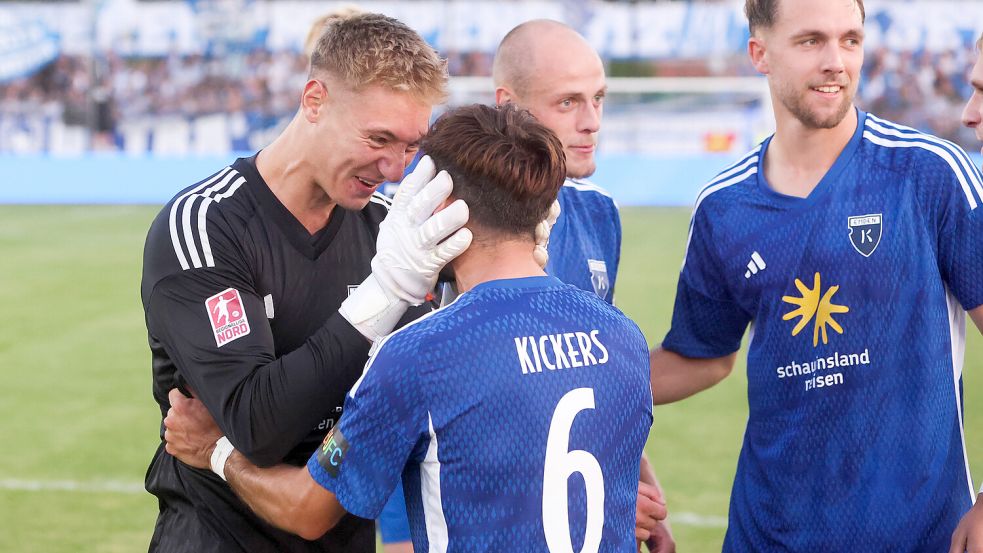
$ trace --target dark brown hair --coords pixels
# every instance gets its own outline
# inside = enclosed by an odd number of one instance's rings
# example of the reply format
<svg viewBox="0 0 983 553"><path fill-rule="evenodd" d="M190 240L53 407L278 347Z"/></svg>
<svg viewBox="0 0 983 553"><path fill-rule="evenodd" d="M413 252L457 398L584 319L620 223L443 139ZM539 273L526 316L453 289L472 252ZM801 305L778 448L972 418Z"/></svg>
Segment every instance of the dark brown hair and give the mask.
<svg viewBox="0 0 983 553"><path fill-rule="evenodd" d="M422 150L432 157L437 168L448 171L454 182L453 195L467 202L470 212L469 225L507 234L532 237L536 225L543 220L565 179L566 171L562 145L556 136L527 111L508 104L497 107L475 104L448 111L435 121L422 143Z"/></svg>
<svg viewBox="0 0 983 553"><path fill-rule="evenodd" d="M746 0L745 5L745 14L748 20L750 33L753 35L758 28L770 28L774 23L777 16L779 0ZM864 0L854 0L860 11L862 23L865 19Z"/></svg>

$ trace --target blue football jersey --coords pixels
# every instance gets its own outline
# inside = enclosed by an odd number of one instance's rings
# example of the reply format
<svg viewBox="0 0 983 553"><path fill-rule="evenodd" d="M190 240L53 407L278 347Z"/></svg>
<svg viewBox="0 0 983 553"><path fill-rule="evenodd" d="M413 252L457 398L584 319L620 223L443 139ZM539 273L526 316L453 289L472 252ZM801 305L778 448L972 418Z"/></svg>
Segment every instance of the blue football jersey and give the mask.
<svg viewBox="0 0 983 553"><path fill-rule="evenodd" d="M733 486L725 551L946 551L957 521L968 510L975 495L968 468L961 421L965 312L983 303L983 179L966 154L956 145L860 112L857 131L831 168L806 199L777 194L764 179L763 162L770 138L703 188L696 202L670 330L662 346L688 357L717 357L735 352L750 322L747 366L749 417Z"/></svg>
<svg viewBox="0 0 983 553"><path fill-rule="evenodd" d="M414 544L416 551L509 552L633 551L639 462L652 420L647 344L639 328L619 311L591 294L547 276L486 282L461 295L455 302L393 333L381 342L346 401L344 416L307 465L315 480L332 492L350 513L374 519L402 475Z"/></svg>
<svg viewBox="0 0 983 553"><path fill-rule="evenodd" d="M567 179L557 195L561 208L561 213L551 232L548 248L549 260L546 269L547 273L581 289L594 292L598 297L613 304L615 282L620 259L621 231L620 219L617 205L605 190L585 180Z"/></svg>

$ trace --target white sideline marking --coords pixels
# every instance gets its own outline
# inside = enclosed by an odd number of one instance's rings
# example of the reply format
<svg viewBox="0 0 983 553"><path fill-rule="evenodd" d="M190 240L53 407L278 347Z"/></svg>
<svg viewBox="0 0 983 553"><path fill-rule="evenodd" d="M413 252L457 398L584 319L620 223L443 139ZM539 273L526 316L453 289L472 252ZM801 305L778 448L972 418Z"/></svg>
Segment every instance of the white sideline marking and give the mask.
<svg viewBox="0 0 983 553"><path fill-rule="evenodd" d="M38 480L0 479L0 489L5 490L28 491L57 491L80 492L106 492L127 494L146 493L143 483L114 481L97 481L83 482L67 480L44 481Z"/></svg>
<svg viewBox="0 0 983 553"><path fill-rule="evenodd" d="M97 481L83 482L67 480L44 481L38 480L0 479L0 490L29 491L101 492L128 494L147 493L142 483L134 482L108 481ZM708 516L686 512L672 512L670 516L670 523L687 526L714 528L727 528L727 518L720 516Z"/></svg>
<svg viewBox="0 0 983 553"><path fill-rule="evenodd" d="M670 512L669 517L669 523L672 525L679 525L712 528L727 528L727 517L719 516L710 516L687 512Z"/></svg>

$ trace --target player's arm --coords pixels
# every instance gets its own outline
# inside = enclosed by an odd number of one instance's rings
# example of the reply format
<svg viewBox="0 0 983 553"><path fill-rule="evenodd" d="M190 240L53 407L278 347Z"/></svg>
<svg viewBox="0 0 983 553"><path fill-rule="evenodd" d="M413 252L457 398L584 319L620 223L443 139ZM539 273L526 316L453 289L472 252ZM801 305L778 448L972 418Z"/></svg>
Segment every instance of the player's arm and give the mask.
<svg viewBox="0 0 983 553"><path fill-rule="evenodd" d="M983 305L982 305L968 311L971 319L974 323L982 335L983 333Z"/></svg>
<svg viewBox="0 0 983 553"><path fill-rule="evenodd" d="M193 398L187 398L176 389L169 391L170 407L164 421L166 446L167 451L186 464L201 469L211 469L218 475L227 480L237 495L258 515L272 525L310 540L316 539L332 528L346 513L333 494L315 482L307 468L281 464L266 468L259 468L226 443L216 446L221 432L202 403Z"/></svg>
<svg viewBox="0 0 983 553"><path fill-rule="evenodd" d="M715 385L730 374L736 361L736 352L721 357L705 358L690 358L660 347L653 349L650 355L650 379L654 404L659 405L678 401Z"/></svg>
<svg viewBox="0 0 983 553"><path fill-rule="evenodd" d="M216 260L214 266L182 271L157 282L147 298L147 323L153 339L159 341L175 365L184 384L197 394L227 437L249 459L263 467L280 461L323 416L326 406L340 405L349 385L357 379L368 353L366 338L389 332L414 298L421 301L443 265L470 244L470 232L459 231L438 245L439 241L455 231L468 219L466 206L454 204L433 216L428 215L450 193L450 177L432 178L434 165L423 163L407 180L408 185L380 229L379 250L372 261L373 273L325 323L301 347L277 358L264 301L243 276L251 271L218 220L214 222L208 235ZM221 341L217 339L208 298L232 287L247 323Z"/></svg>
<svg viewBox="0 0 983 553"><path fill-rule="evenodd" d="M671 553L675 551L675 544L667 518L668 514L664 494L648 459L644 451L640 463L639 491L636 508L636 539L646 544L650 552L665 553Z"/></svg>
<svg viewBox="0 0 983 553"><path fill-rule="evenodd" d="M256 467L240 454L233 452L224 465L225 476L237 495L259 516L274 526L309 540L316 540L333 528L347 512L332 493L317 483L312 477L307 467L296 467L282 464L267 468Z"/></svg>

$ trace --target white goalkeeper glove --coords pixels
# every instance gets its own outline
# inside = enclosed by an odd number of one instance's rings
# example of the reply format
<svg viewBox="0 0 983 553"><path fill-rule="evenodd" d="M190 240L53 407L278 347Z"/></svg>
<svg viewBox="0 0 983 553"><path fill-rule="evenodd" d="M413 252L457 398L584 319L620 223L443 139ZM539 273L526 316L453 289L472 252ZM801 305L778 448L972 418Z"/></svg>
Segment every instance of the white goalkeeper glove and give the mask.
<svg viewBox="0 0 983 553"><path fill-rule="evenodd" d="M472 239L471 231L462 227L468 220L468 208L462 200L457 200L438 213L432 213L452 192L451 177L444 171L434 177L435 167L429 156L423 156L413 172L404 179L398 189L389 213L380 225L376 253L371 262L372 272L343 303L338 312L372 342L390 333L410 304L417 305L423 303L434 287L440 270L469 246Z"/></svg>
<svg viewBox="0 0 983 553"><path fill-rule="evenodd" d="M541 268L545 269L549 259L547 248L552 227L554 226L560 214L561 208L558 200L555 200L548 211L546 219L542 221L536 226L535 233L535 237L536 245L534 251L534 258Z"/></svg>

